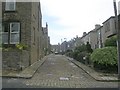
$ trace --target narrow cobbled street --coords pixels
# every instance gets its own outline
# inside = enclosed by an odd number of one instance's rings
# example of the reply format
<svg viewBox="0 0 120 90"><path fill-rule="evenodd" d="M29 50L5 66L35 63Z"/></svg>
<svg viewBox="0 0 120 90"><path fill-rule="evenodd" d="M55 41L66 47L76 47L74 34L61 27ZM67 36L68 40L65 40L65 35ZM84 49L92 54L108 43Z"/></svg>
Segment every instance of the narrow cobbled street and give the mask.
<svg viewBox="0 0 120 90"><path fill-rule="evenodd" d="M45 62L38 70L32 79L28 79L24 81L25 84L30 86L37 87L41 87L58 88L60 87L65 88L89 88L94 87L92 88L97 87L117 87L118 85L118 83L112 82L99 82L95 80L90 76L86 73L80 68L75 65L68 60L67 59L65 56L59 55L50 55Z"/></svg>
<svg viewBox="0 0 120 90"><path fill-rule="evenodd" d="M80 68L78 67L70 61L65 56L61 55L56 55L52 54L48 56L44 63L40 66L32 78L28 79L16 79L4 78L3 81L4 82L3 85L4 87L8 87L12 86L19 88L37 88L114 88L118 87L118 82L103 82L97 81L90 76L84 71ZM12 88L14 87L10 87ZM9 85L10 84L12 85Z"/></svg>

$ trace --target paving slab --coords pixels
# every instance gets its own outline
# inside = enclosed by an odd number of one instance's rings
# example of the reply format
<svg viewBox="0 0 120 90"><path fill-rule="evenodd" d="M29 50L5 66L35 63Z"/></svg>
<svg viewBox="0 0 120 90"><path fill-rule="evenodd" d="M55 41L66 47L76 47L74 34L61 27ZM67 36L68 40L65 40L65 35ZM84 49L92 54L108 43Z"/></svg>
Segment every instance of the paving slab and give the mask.
<svg viewBox="0 0 120 90"><path fill-rule="evenodd" d="M120 80L118 80L118 75L116 74L108 74L97 72L93 69L89 67L86 65L85 65L78 61L73 59L74 58L67 57L66 58L79 67L87 73L93 78L98 81L116 81L120 81Z"/></svg>

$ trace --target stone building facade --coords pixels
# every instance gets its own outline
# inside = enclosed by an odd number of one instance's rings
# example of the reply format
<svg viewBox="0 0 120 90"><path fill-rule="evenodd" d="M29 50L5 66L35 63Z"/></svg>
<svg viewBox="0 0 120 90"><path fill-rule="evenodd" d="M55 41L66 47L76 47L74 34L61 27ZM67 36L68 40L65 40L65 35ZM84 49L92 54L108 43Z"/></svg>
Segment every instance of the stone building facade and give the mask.
<svg viewBox="0 0 120 90"><path fill-rule="evenodd" d="M94 49L98 48L98 39L99 35L98 37L99 33L98 31L101 26L98 24L96 24L95 26L95 30L94 28L93 30L89 32L89 41L87 41L91 44L91 48Z"/></svg>
<svg viewBox="0 0 120 90"><path fill-rule="evenodd" d="M7 51L3 51L3 67L5 67L5 69L8 65L10 68L14 68L19 69L27 67L32 64L38 60L43 57L43 50L42 41L43 43L42 34L42 18L40 2L2 2L2 43L5 47L9 48L13 47L12 48L16 47L16 44L25 45L27 46L27 49L25 50L19 51L13 50ZM20 56L22 57L17 57ZM19 68L16 68L17 67Z"/></svg>
<svg viewBox="0 0 120 90"><path fill-rule="evenodd" d="M111 17L107 19L107 20L103 22L103 29L101 33L102 33L102 35L103 39L102 37L103 45L104 47L104 43L106 39L112 36L116 35L116 31L117 33L115 25L116 21L115 23L115 18L116 17L112 16Z"/></svg>
<svg viewBox="0 0 120 90"><path fill-rule="evenodd" d="M77 37L72 40L71 40L67 42L66 41L66 45L65 42L61 44L62 50L65 51L69 49L70 50L74 50L75 48L76 47L77 47L83 44L87 44L88 41L89 43L90 44L92 49L100 48L104 47L104 42L105 44L106 39L112 36L116 35L115 18L116 17L112 16L111 17L107 19L107 20L102 23L103 25L101 26L100 24L96 24L94 29L88 32L89 33L83 32L83 36L81 37ZM64 50L65 46L67 49ZM68 46L70 47L67 47Z"/></svg>
<svg viewBox="0 0 120 90"><path fill-rule="evenodd" d="M53 45L52 44L51 49L53 53L58 52L60 52L60 44L56 45Z"/></svg>
<svg viewBox="0 0 120 90"><path fill-rule="evenodd" d="M115 18L116 17L112 16L111 17L107 19L107 20L102 23L103 25L104 26L97 25L99 24L95 25L95 29L90 31L91 32L89 32L85 34L81 37L81 40L85 45L87 41L88 42L91 44L91 48L93 49L100 48L104 47L104 42L105 44L106 39L112 36L116 35L115 19Z"/></svg>
<svg viewBox="0 0 120 90"><path fill-rule="evenodd" d="M1 33L2 29L2 2L0 2L0 44L2 44L2 37Z"/></svg>
<svg viewBox="0 0 120 90"><path fill-rule="evenodd" d="M43 34L43 38L44 40L43 45L44 47L43 46L44 50L44 54L46 55L50 53L50 37L48 35L48 24L46 22L46 27L42 27Z"/></svg>
<svg viewBox="0 0 120 90"><path fill-rule="evenodd" d="M85 35L84 33L82 37L81 38L82 43L83 41L83 44L87 44L85 43L89 42L89 34L87 32Z"/></svg>
<svg viewBox="0 0 120 90"><path fill-rule="evenodd" d="M97 48L102 48L104 43L103 42L103 36L102 29L103 31L103 26L100 26L97 30Z"/></svg>

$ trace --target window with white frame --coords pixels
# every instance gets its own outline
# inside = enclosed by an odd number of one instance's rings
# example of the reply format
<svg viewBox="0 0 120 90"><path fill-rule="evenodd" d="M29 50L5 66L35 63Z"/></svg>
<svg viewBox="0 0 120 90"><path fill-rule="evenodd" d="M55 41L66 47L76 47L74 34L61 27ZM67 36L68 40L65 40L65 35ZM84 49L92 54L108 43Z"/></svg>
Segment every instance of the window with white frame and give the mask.
<svg viewBox="0 0 120 90"><path fill-rule="evenodd" d="M18 22L11 22L13 23L6 24L5 23L3 27L2 40L3 44L9 44L7 43L12 44L18 44L20 39L20 23Z"/></svg>
<svg viewBox="0 0 120 90"><path fill-rule="evenodd" d="M19 43L19 39L20 27L20 23L10 23L10 44L14 44Z"/></svg>
<svg viewBox="0 0 120 90"><path fill-rule="evenodd" d="M9 32L8 28L8 24L4 23L2 27L2 43L4 44L8 44L8 32Z"/></svg>
<svg viewBox="0 0 120 90"><path fill-rule="evenodd" d="M7 11L15 11L16 5L16 0L6 0L6 4L5 9Z"/></svg>

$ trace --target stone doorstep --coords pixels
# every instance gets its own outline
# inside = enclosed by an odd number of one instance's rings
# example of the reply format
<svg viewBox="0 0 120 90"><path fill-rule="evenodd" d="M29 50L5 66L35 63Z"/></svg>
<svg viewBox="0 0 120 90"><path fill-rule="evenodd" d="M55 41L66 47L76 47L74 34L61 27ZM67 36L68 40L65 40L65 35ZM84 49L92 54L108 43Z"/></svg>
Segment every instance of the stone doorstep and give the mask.
<svg viewBox="0 0 120 90"><path fill-rule="evenodd" d="M117 76L112 76L108 75L110 76L105 76L100 73L97 72L88 67L77 61L73 60L69 59L71 58L66 58L69 60L73 63L75 64L83 70L93 78L98 81L119 81ZM101 75L102 75L102 76L101 77Z"/></svg>

